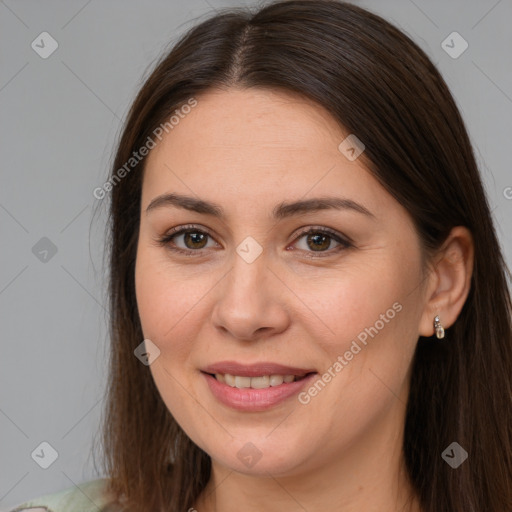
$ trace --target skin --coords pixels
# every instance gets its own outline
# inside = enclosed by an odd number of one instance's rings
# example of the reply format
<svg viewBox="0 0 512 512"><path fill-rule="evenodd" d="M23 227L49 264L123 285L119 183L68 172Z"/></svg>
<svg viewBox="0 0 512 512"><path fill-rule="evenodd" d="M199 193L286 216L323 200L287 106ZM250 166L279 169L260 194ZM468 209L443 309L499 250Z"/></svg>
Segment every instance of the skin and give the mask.
<svg viewBox="0 0 512 512"><path fill-rule="evenodd" d="M193 507L199 511L367 511L421 510L401 466L403 429L412 358L419 335L433 336L433 318L438 313L446 330L456 320L469 291L473 253L471 235L464 227L454 228L437 257L424 269L419 239L409 216L365 168L362 157L350 162L337 148L348 134L318 105L293 94L259 89L212 90L196 98L199 102L148 155L143 182L140 229L135 273L137 301L144 335L159 347L161 354L149 367L164 403L190 438L212 457L212 478ZM360 333L377 322L396 302L403 306L310 402L302 405L295 396L263 412L240 412L219 403L210 391L199 368L225 359L246 363L270 361L317 370L321 376L348 349ZM371 211L373 218L352 210L322 210L275 221L268 215L277 203L322 196L350 198ZM145 210L154 198L170 191L216 202L227 212L225 220L171 206ZM211 232L202 243L179 234L172 240L177 247L198 252L199 256L181 255L157 243L171 228L196 223L199 230ZM329 237L319 250L299 229L330 228L354 241L347 249ZM249 265L235 250L247 236L254 238L264 251ZM236 455L249 441L263 454L256 464L248 468Z"/></svg>

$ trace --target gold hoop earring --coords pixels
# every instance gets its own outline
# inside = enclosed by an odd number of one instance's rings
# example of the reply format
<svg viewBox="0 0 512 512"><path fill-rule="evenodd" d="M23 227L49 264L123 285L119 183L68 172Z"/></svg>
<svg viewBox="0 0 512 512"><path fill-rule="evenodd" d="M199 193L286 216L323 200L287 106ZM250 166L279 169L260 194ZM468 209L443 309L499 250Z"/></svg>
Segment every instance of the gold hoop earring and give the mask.
<svg viewBox="0 0 512 512"><path fill-rule="evenodd" d="M434 319L434 325L435 333L438 339L442 339L445 335L445 331L443 327L440 322L439 316L436 315Z"/></svg>

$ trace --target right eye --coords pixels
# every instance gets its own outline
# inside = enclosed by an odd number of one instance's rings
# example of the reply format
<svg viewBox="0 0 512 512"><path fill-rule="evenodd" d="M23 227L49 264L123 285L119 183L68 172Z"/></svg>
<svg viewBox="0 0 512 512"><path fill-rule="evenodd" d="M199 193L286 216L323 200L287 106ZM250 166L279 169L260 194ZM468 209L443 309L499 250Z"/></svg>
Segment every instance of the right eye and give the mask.
<svg viewBox="0 0 512 512"><path fill-rule="evenodd" d="M157 240L158 244L176 252L189 255L197 255L202 249L206 248L205 242L207 242L208 237L212 238L210 234L194 225L188 225L175 228ZM182 236L185 247L179 247L174 240Z"/></svg>

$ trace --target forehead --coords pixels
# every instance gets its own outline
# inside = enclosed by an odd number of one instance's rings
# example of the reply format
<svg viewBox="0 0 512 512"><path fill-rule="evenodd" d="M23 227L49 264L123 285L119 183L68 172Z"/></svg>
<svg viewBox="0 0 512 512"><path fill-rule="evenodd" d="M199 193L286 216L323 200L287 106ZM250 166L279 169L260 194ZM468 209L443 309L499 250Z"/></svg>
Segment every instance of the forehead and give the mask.
<svg viewBox="0 0 512 512"><path fill-rule="evenodd" d="M323 107L297 94L280 92L263 89L231 89L226 91L213 90L197 97L197 105L189 111L170 132L164 135L164 139L151 153L149 160L157 159L161 154L180 147L209 149L233 155L238 151L278 150L281 154L287 151L303 153L327 152L335 156L339 144L344 137L342 129ZM204 152L195 154L191 150L189 156L205 156ZM264 158L265 154L261 152L259 157Z"/></svg>
<svg viewBox="0 0 512 512"><path fill-rule="evenodd" d="M231 90L211 91L197 97L197 103L162 139L146 158L143 188L143 202L146 206L155 195L177 189L183 193L199 195L220 203L242 201L250 197L274 204L281 199L302 198L311 190L311 195L325 195L333 191L367 200L371 196L381 192L376 181L361 163L361 159L350 161L338 150L339 144L348 134L323 107L298 95L259 89Z"/></svg>

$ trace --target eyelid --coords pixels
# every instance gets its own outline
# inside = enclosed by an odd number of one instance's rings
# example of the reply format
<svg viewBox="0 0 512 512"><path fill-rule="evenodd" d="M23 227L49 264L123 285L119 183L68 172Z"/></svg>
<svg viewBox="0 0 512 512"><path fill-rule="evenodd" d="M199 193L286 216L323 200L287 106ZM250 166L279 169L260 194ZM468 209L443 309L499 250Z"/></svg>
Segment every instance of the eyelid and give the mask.
<svg viewBox="0 0 512 512"><path fill-rule="evenodd" d="M349 244L354 244L354 241L349 236L334 229L326 226L316 225L309 225L299 228L294 234L294 241L297 236L301 236L310 232L323 232L341 240L341 242Z"/></svg>
<svg viewBox="0 0 512 512"><path fill-rule="evenodd" d="M155 242L160 246L165 247L173 251L178 253L199 255L204 249L199 249L195 250L189 249L184 249L177 247L173 247L169 245L172 239L177 236L184 234L188 231L200 232L206 234L213 240L215 239L208 228L198 224L186 224L184 225L177 226L167 231L163 236L155 238Z"/></svg>
<svg viewBox="0 0 512 512"><path fill-rule="evenodd" d="M349 237L331 228L324 226L307 225L297 229L293 235L293 239L291 243L294 244L305 235L312 233L324 233L340 245L336 248L325 251L308 251L298 250L309 254L308 258L320 258L330 256L337 253L341 249L346 249L354 246L353 240ZM185 249L169 245L172 239L177 236L184 234L189 230L193 230L207 235L218 244L208 228L198 224L187 224L174 227L168 231L161 237L156 238L156 243L161 246L166 247L175 252L197 256L202 254L205 249Z"/></svg>
<svg viewBox="0 0 512 512"><path fill-rule="evenodd" d="M304 236L308 234L320 233L328 236L335 241L338 245L337 247L324 251L307 251L299 250L304 253L304 257L308 259L318 260L322 258L327 258L338 254L342 251L354 247L354 244L351 238L331 228L324 226L309 225L301 228L295 232L292 244L294 245Z"/></svg>

